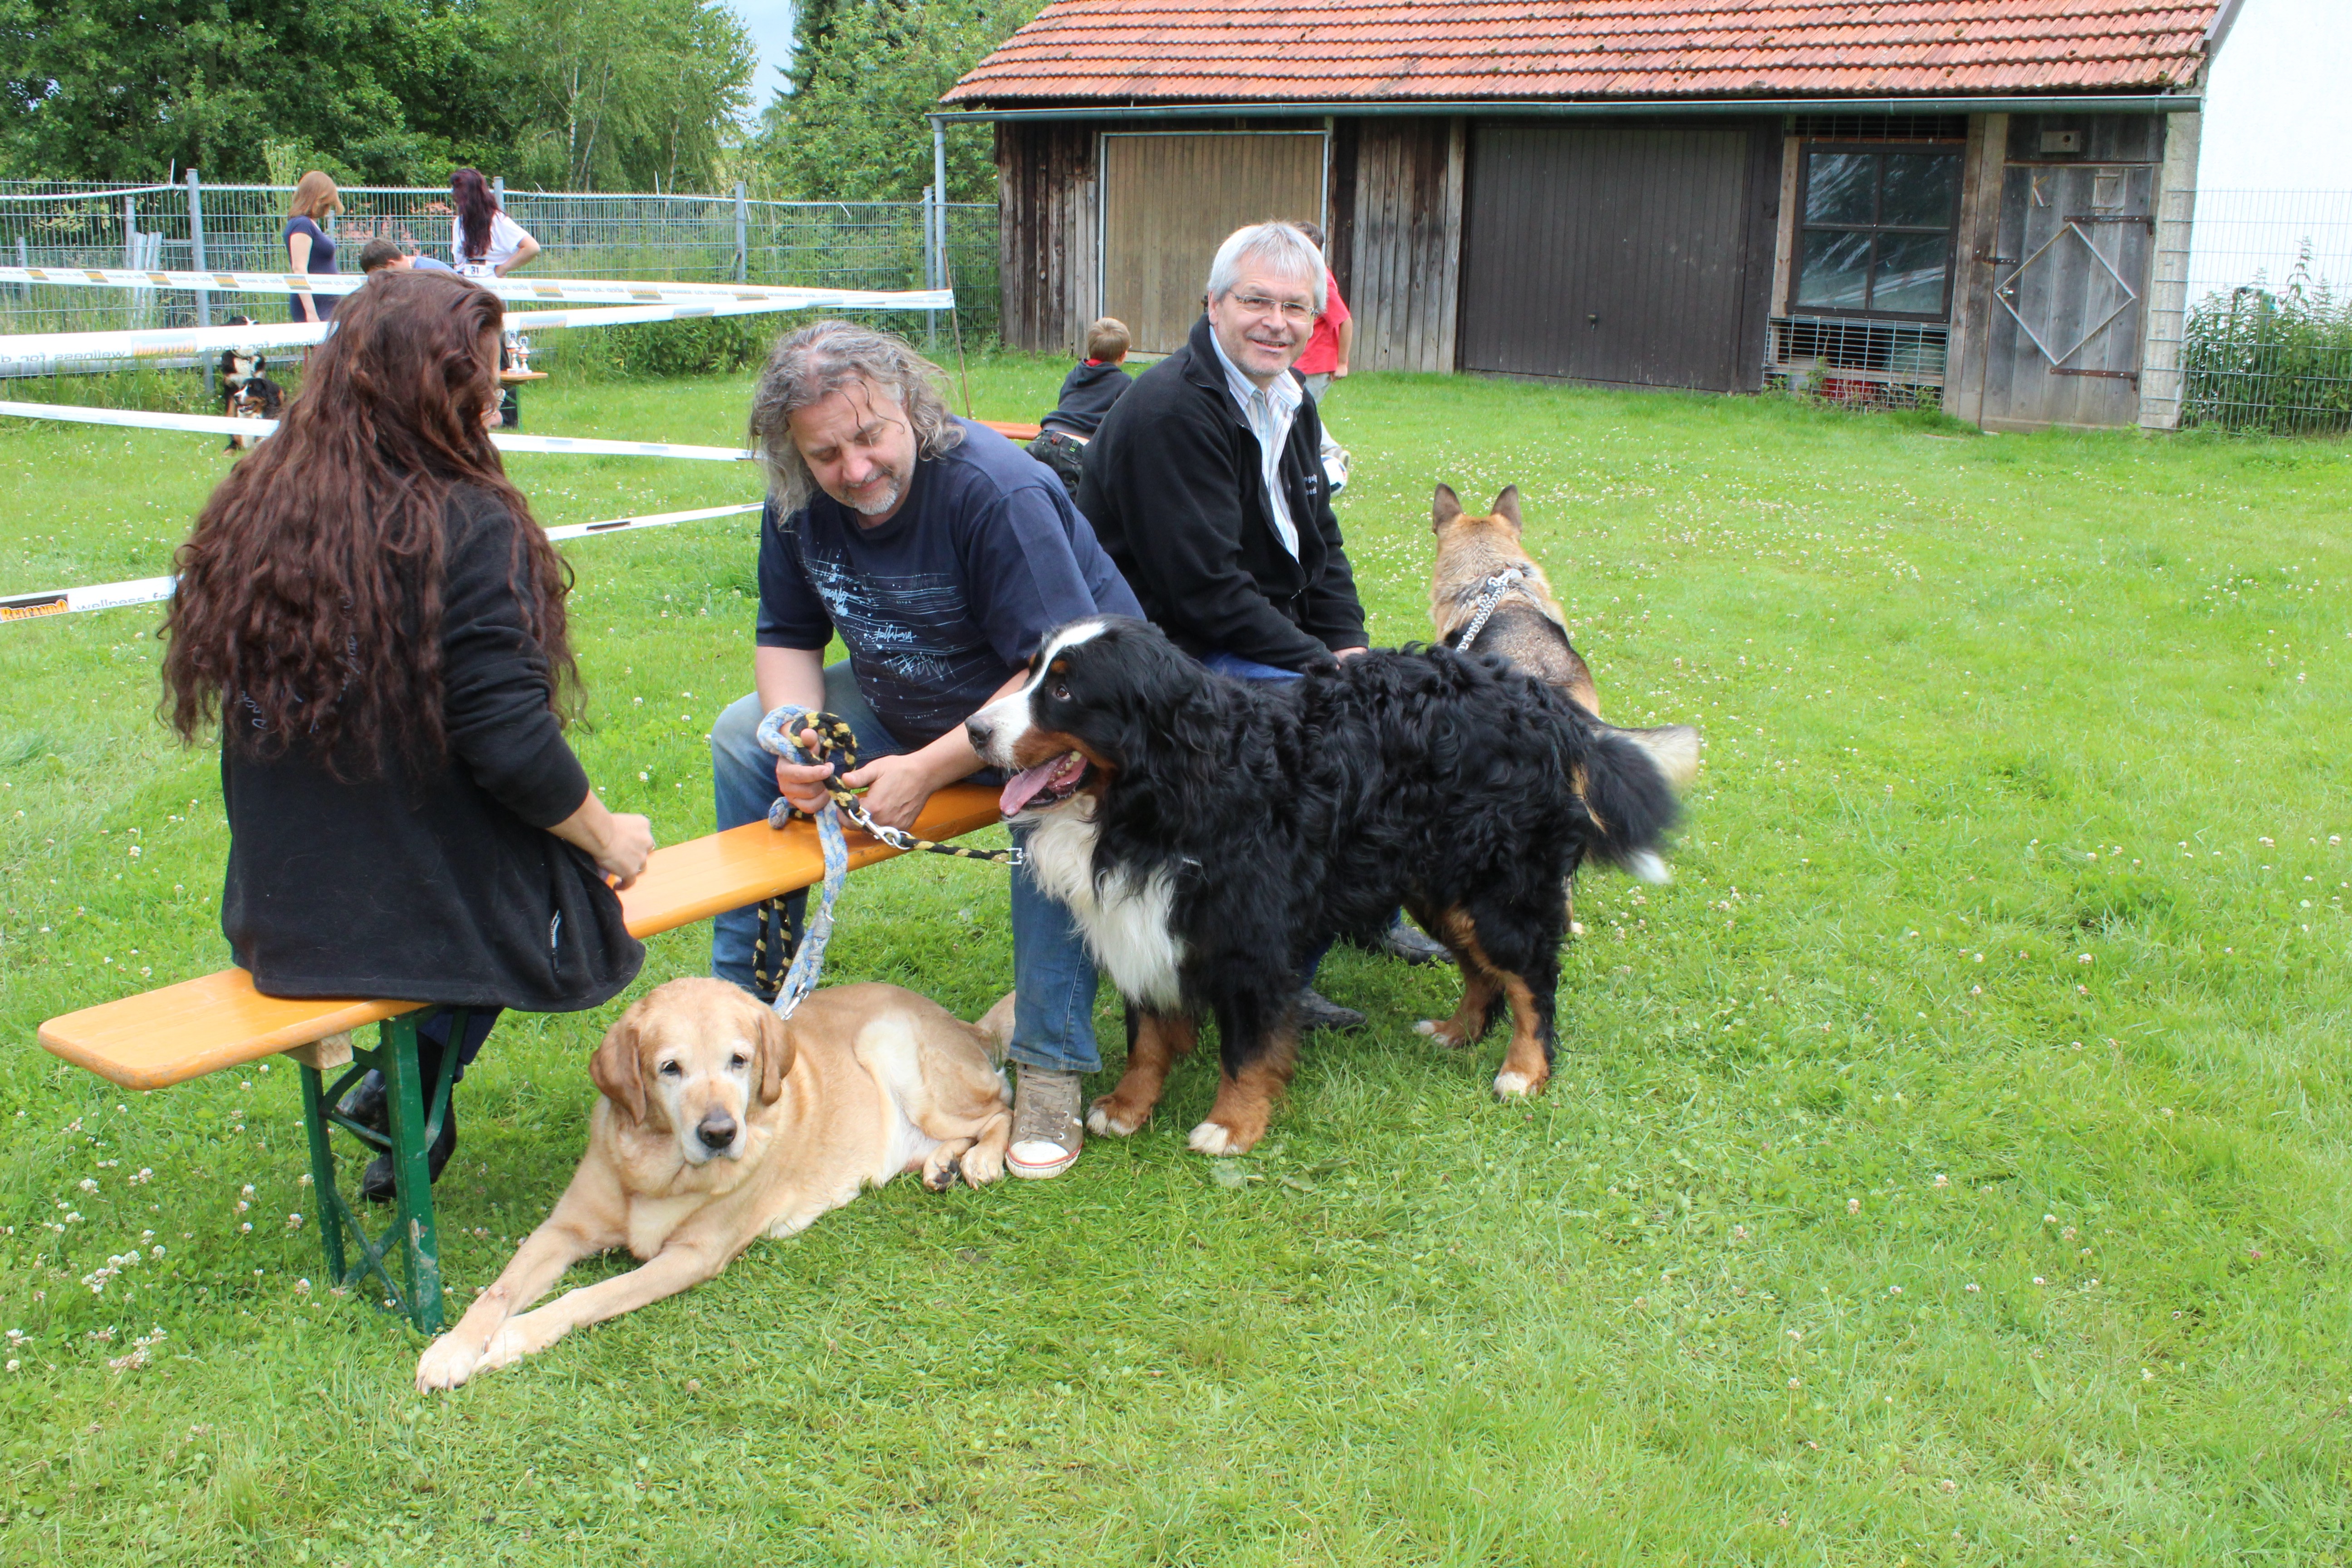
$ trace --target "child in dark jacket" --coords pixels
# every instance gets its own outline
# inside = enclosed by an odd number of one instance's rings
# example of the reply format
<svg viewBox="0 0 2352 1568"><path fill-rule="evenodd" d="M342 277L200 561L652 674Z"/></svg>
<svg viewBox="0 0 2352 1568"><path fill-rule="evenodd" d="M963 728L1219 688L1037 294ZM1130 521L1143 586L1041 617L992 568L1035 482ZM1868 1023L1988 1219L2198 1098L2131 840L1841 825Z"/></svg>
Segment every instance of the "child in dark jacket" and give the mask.
<svg viewBox="0 0 2352 1568"><path fill-rule="evenodd" d="M1105 416L1131 384L1123 364L1131 342L1128 330L1118 319L1104 317L1087 328L1085 361L1069 374L1061 388L1056 407L1043 417L1040 436L1027 447L1028 453L1055 472L1075 501L1081 474L1085 446L1097 431Z"/></svg>

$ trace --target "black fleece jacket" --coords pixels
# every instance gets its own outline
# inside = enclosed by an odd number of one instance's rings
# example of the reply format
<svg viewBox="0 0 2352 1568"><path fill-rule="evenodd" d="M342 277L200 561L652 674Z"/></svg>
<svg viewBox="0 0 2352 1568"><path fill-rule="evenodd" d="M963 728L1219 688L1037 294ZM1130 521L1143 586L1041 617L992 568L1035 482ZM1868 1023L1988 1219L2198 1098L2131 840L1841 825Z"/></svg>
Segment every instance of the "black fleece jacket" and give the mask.
<svg viewBox="0 0 2352 1568"><path fill-rule="evenodd" d="M1342 648L1366 645L1365 621L1321 469L1319 419L1311 397L1301 404L1278 463L1300 549L1294 558L1277 533L1263 479L1260 447L1231 392L1204 314L1182 348L1144 373L1109 412L1087 450L1077 503L1151 619L1188 653L1220 651L1285 669L1303 670Z"/></svg>
<svg viewBox="0 0 2352 1568"><path fill-rule="evenodd" d="M412 760L386 742L351 741L341 783L318 751L297 742L268 757L225 743L222 781L231 835L221 922L236 957L265 995L383 998L563 1013L601 1005L632 981L644 959L593 858L545 830L581 806L589 784L551 709L547 656L527 630L514 581L519 570L514 519L486 492L461 489L447 507L441 649L446 756ZM229 698L226 728L248 711Z"/></svg>

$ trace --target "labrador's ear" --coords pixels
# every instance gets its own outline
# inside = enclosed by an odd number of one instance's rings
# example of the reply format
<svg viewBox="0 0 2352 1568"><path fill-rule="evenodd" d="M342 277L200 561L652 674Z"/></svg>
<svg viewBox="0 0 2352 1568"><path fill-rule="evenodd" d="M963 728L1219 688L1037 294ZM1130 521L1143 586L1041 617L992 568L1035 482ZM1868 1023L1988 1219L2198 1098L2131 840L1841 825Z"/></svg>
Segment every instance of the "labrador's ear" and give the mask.
<svg viewBox="0 0 2352 1568"><path fill-rule="evenodd" d="M640 1059L638 1022L642 1001L631 1006L611 1027L592 1058L589 1073L596 1088L634 1122L643 1122L646 1108L644 1076Z"/></svg>
<svg viewBox="0 0 2352 1568"><path fill-rule="evenodd" d="M796 1052L784 1020L777 1016L772 1007L756 1004L759 1013L760 1103L772 1106L781 1098L783 1078L792 1067Z"/></svg>
<svg viewBox="0 0 2352 1568"><path fill-rule="evenodd" d="M1496 499L1491 509L1492 515L1499 517L1508 523L1516 533L1521 530L1522 521L1517 488L1513 485L1506 488Z"/></svg>
<svg viewBox="0 0 2352 1568"><path fill-rule="evenodd" d="M1433 531L1441 531L1448 524L1462 515L1463 509L1457 495L1449 486L1441 483L1435 486L1433 502Z"/></svg>

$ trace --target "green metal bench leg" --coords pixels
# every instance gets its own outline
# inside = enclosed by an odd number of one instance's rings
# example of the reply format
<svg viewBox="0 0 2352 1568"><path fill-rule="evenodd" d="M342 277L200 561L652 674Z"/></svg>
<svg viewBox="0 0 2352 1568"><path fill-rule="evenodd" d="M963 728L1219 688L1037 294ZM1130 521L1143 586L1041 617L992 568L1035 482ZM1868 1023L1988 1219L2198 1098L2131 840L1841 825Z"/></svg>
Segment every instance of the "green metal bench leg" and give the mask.
<svg viewBox="0 0 2352 1568"><path fill-rule="evenodd" d="M393 1135L392 1161L396 1188L395 1208L406 1289L397 1294L412 1321L423 1332L436 1333L443 1327L442 1282L427 1150L446 1111L450 1077L455 1066L456 1049L445 1050L437 1085L422 1083L415 1015L384 1021L380 1029ZM465 1016L459 1012L451 1034L452 1042L461 1037Z"/></svg>
<svg viewBox="0 0 2352 1568"><path fill-rule="evenodd" d="M339 1287L375 1289L424 1333L437 1333L444 1325L443 1291L428 1152L446 1112L457 1053L446 1050L434 1083L424 1082L417 1049L417 1026L429 1012L387 1019L380 1026L376 1048L353 1047L353 1065L329 1086L319 1069L304 1065L300 1076L323 1258L329 1279ZM339 1126L371 1152L390 1156L394 1180L394 1223L378 1237L371 1238L367 1223L344 1197L337 1181L331 1131ZM387 1089L390 1137L353 1122L335 1109L350 1086L370 1068L383 1074ZM467 1021L465 1009L453 1009L452 1040L462 1038ZM400 1278L394 1278L391 1260L397 1247ZM346 1243L355 1244L361 1257L351 1262Z"/></svg>

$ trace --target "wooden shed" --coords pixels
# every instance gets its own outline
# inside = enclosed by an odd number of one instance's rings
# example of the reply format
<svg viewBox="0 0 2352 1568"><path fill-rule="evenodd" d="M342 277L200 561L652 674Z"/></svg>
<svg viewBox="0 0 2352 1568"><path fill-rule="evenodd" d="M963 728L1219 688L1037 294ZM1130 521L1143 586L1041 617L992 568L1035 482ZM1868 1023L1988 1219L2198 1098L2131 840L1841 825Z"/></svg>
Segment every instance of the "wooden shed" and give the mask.
<svg viewBox="0 0 2352 1568"><path fill-rule="evenodd" d="M1069 353L1097 314L1127 320L1145 353L1171 350L1192 322L1213 247L1236 226L1274 216L1320 220L1336 277L1357 318L1356 368L1479 372L1604 384L1748 391L1786 380L1846 397L1928 398L1990 428L2174 424L2202 75L2238 0L1318 0L1268 7L1223 0L1055 0L947 93L940 119L993 122L999 174L1003 336L1010 346Z"/></svg>

